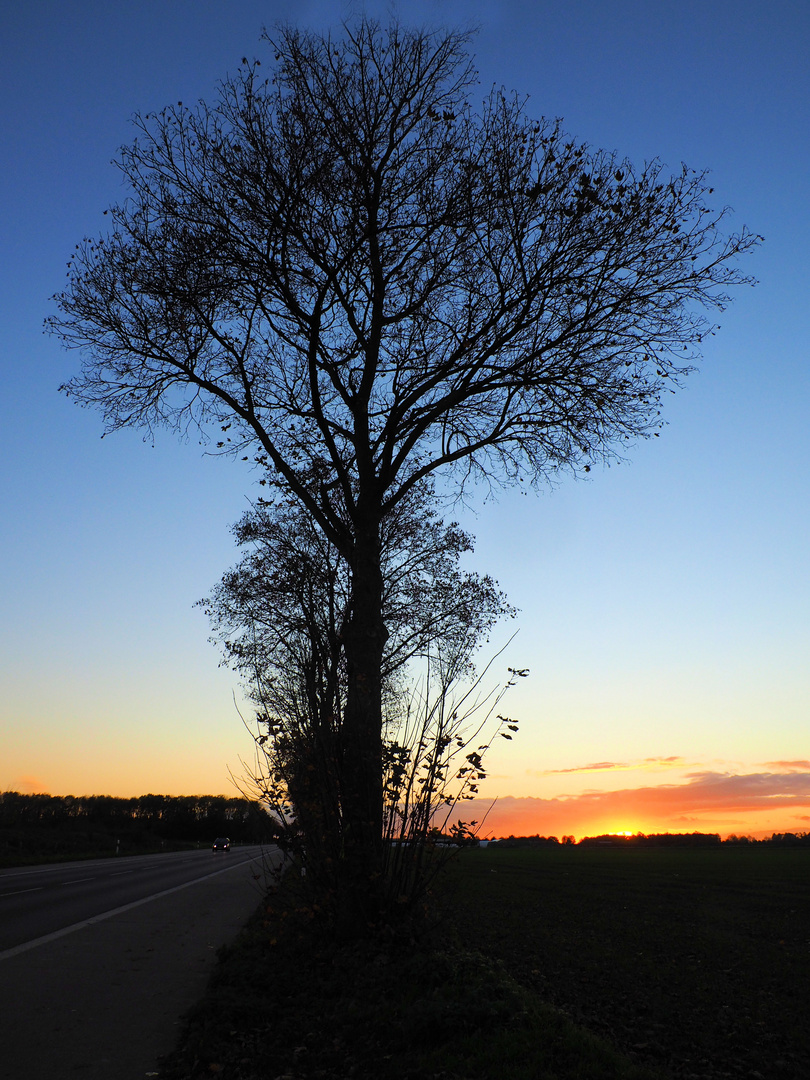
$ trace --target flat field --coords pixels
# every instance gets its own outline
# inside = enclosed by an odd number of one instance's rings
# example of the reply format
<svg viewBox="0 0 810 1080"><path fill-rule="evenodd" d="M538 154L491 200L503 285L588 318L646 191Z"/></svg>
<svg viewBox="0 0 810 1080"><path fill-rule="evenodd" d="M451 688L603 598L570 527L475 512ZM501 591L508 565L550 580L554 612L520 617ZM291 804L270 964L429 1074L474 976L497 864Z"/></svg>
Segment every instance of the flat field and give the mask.
<svg viewBox="0 0 810 1080"><path fill-rule="evenodd" d="M447 872L443 885L466 943L497 959L512 977L588 1029L608 1039L635 1060L676 1078L748 1077L752 1080L806 1080L810 1075L810 849L763 845L698 848L591 847L505 848L495 845L463 852Z"/></svg>

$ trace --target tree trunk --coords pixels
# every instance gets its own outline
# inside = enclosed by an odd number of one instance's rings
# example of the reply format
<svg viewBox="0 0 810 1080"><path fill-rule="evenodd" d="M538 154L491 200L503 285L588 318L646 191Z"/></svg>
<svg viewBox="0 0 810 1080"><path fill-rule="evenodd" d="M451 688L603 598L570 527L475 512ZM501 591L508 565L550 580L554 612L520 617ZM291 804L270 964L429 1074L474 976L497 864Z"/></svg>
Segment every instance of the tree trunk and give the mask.
<svg viewBox="0 0 810 1080"><path fill-rule="evenodd" d="M356 915L374 920L379 912L379 899L382 893L382 689L381 670L384 645L388 635L382 616L382 577L380 559L379 521L374 519L357 523L352 563L352 603L349 623L343 635L348 679L346 706L343 719L345 756L343 766L344 870L345 898Z"/></svg>

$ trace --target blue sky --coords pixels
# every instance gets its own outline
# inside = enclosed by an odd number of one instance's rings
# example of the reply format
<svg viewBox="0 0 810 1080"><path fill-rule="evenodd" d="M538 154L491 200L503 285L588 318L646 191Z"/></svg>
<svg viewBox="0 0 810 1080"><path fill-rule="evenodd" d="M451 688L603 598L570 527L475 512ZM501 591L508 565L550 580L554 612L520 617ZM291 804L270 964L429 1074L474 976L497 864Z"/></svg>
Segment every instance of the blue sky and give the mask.
<svg viewBox="0 0 810 1080"><path fill-rule="evenodd" d="M617 829L642 811L622 813L620 791L671 791L669 827L712 827L727 833L810 826L808 507L808 332L810 9L804 2L592 2L348 4L194 0L32 2L3 7L2 138L4 144L0 366L4 399L2 445L0 788L122 794L230 791L228 774L251 749L234 707L235 678L219 666L204 617L194 606L236 558L228 527L257 493L251 473L160 432L153 447L132 431L101 439L101 420L56 392L78 363L40 330L74 244L104 229L103 209L124 195L110 159L131 136L131 114L208 96L244 54L265 56L260 31L282 18L323 29L362 12L411 24L481 24L475 48L483 95L493 82L526 93L536 115L561 116L573 136L631 157L711 169L716 200L766 240L745 265L760 284L739 291L697 374L667 403L668 426L660 437L631 450L625 463L527 498L511 491L494 502L479 500L463 519L479 540L473 565L496 576L520 611L520 633L505 661L532 670L508 703L523 731L495 757L487 792L516 799L542 832L576 832L585 809L602 799ZM706 777L717 777L725 799L705 803ZM749 800L754 776L767 802Z"/></svg>

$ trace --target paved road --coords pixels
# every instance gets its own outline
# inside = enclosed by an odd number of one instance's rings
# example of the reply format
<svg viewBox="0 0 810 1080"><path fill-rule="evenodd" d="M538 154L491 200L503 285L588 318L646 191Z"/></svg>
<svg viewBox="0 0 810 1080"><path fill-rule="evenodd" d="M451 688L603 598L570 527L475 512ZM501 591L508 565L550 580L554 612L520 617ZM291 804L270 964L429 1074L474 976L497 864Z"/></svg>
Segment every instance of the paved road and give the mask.
<svg viewBox="0 0 810 1080"><path fill-rule="evenodd" d="M180 1018L201 996L215 962L217 948L231 940L262 900L265 882L263 863L279 859L276 849L261 853L236 849L229 854L193 853L186 861L169 855L138 858L143 874L134 868L125 895L112 874L125 860L42 868L42 875L5 873L0 878L4 914L16 911L17 929L10 934L15 941L25 920L19 909L26 896L39 908L43 892L56 901L69 897L61 912L80 911L83 920L24 940L0 952L0 1080L137 1080L156 1075L158 1058L172 1049L178 1036ZM98 911L98 894L105 894L108 902L126 901L114 908ZM52 923L43 914L48 904L37 915L37 931ZM25 895L22 886L38 891ZM79 908L73 905L83 891Z"/></svg>
<svg viewBox="0 0 810 1080"><path fill-rule="evenodd" d="M0 958L7 951L164 891L186 885L223 869L261 858L261 847L235 847L229 852L212 852L210 848L197 851L74 862L0 871Z"/></svg>

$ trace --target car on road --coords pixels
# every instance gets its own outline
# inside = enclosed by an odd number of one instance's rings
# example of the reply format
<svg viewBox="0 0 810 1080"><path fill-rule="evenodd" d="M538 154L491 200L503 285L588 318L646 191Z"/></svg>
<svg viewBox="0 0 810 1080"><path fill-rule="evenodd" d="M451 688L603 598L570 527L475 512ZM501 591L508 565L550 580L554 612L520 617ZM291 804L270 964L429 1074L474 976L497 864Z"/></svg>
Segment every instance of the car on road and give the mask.
<svg viewBox="0 0 810 1080"><path fill-rule="evenodd" d="M230 839L226 837L217 837L213 843L212 852L222 851L230 851Z"/></svg>

